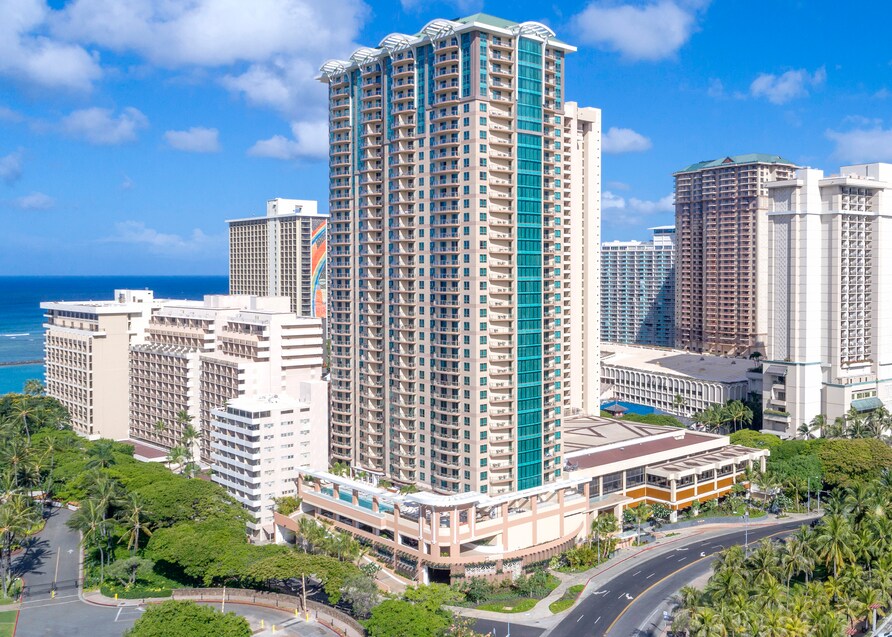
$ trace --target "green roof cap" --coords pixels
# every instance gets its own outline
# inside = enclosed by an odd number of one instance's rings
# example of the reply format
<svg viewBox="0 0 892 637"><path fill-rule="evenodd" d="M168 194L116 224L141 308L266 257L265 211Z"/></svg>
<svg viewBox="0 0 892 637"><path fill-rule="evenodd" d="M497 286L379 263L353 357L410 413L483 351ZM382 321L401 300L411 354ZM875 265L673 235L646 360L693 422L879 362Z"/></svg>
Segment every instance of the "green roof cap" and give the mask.
<svg viewBox="0 0 892 637"><path fill-rule="evenodd" d="M700 161L676 172L675 174L682 173L691 172L728 165L737 165L757 163L774 164L784 164L792 166L796 166L796 164L777 155L773 155L761 153L751 153L733 156L726 156L719 159Z"/></svg>

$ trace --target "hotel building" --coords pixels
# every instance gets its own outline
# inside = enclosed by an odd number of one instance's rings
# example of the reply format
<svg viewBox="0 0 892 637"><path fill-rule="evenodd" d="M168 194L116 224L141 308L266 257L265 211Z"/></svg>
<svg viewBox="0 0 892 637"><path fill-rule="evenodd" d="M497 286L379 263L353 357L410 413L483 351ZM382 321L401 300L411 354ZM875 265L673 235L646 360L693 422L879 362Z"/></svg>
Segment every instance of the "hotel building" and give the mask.
<svg viewBox="0 0 892 637"><path fill-rule="evenodd" d="M247 524L249 534L255 542L266 542L274 539L274 519L275 499L296 494L296 481L300 470L328 470L328 441L327 382L312 378L310 373L308 380L299 382L298 395L294 397L288 395L246 396L238 397L211 411L211 436L212 480L221 485L247 509L253 518Z"/></svg>
<svg viewBox="0 0 892 637"><path fill-rule="evenodd" d="M285 199L278 198L267 201L266 217L228 220L230 253L229 268L230 295L285 296L291 298L291 309L297 316L325 318L327 301L326 276L326 223L329 216L317 213L317 201Z"/></svg>
<svg viewBox="0 0 892 637"><path fill-rule="evenodd" d="M752 361L668 349L607 343L603 343L601 354L602 396L604 400L629 402L652 407L660 411L688 418L714 404L724 405L729 400L745 401L756 388L752 386Z"/></svg>
<svg viewBox="0 0 892 637"><path fill-rule="evenodd" d="M603 342L673 347L675 340L674 316L675 300L675 228L671 226L651 228L653 239L647 242L635 241L613 241L601 245L601 338Z"/></svg>
<svg viewBox="0 0 892 637"><path fill-rule="evenodd" d="M367 483L318 471L299 472L297 495L302 499L301 510L288 516L275 513L277 542L295 543L300 516L312 516L354 536L370 548L370 554L397 572L420 583L454 581L461 576L507 577L519 574L524 567L550 559L588 537L594 517L607 512L621 518L622 509L642 502L663 504L671 510L673 521L680 509L728 494L736 482L744 482L746 469L755 465L763 469L768 450L731 446L727 436L592 417L566 418L563 428L565 471L558 480L519 492L491 496L477 492L444 495L428 492L402 494ZM620 535L621 542L632 538Z"/></svg>
<svg viewBox="0 0 892 637"><path fill-rule="evenodd" d="M675 310L676 348L732 355L745 355L755 351L764 354L767 337L767 247L768 182L792 178L795 165L776 155L748 154L699 162L675 173L676 236L676 299Z"/></svg>
<svg viewBox="0 0 892 637"><path fill-rule="evenodd" d="M199 302L172 303L159 310L147 328L147 342L131 348L130 433L134 439L169 449L181 441L183 425L177 415L184 410L200 433L200 459L206 463L211 462L211 411L240 396L285 395L296 397L300 395L300 382L308 380L321 380L322 356L322 328L320 319L298 318L291 311L287 297L259 297L243 295L212 295Z"/></svg>
<svg viewBox="0 0 892 637"><path fill-rule="evenodd" d="M47 395L59 400L69 411L73 428L77 433L92 438L127 439L128 433L129 347L145 340L145 330L153 313L159 309L161 302L154 299L152 291L115 290L113 301L45 302L40 306L45 312L45 382Z"/></svg>
<svg viewBox="0 0 892 637"><path fill-rule="evenodd" d="M541 23L520 23L480 14L456 20L434 19L414 35L390 34L375 48L360 48L347 59L325 62L320 79L328 85L330 114L330 241L331 431L332 459L346 461L359 470L443 492L477 492L487 497L556 483L562 474L561 419L572 408L597 410L598 391L600 192L600 111L564 102L565 55L575 50Z"/></svg>
<svg viewBox="0 0 892 637"><path fill-rule="evenodd" d="M825 176L821 170L799 169L792 178L768 184L769 196L768 308L769 334L767 357L763 365L763 410L765 431L793 437L799 426L822 414L830 423L853 408L861 413L892 403L892 191L892 164L864 164L841 167L839 175Z"/></svg>

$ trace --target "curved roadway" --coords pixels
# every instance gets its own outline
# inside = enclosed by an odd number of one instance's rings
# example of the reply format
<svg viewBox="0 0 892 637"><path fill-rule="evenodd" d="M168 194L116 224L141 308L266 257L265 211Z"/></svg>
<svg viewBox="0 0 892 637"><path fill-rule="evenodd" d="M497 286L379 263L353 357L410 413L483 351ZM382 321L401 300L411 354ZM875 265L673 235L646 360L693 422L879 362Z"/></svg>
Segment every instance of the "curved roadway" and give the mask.
<svg viewBox="0 0 892 637"><path fill-rule="evenodd" d="M614 577L596 591L585 591L584 597L558 625L548 633L549 637L642 637L656 633L641 625L652 624L660 604L684 585L710 569L711 557L729 545L745 543L745 530L737 530L726 534L691 543L638 564ZM792 532L805 522L799 521L750 529L748 534L750 543L763 538Z"/></svg>

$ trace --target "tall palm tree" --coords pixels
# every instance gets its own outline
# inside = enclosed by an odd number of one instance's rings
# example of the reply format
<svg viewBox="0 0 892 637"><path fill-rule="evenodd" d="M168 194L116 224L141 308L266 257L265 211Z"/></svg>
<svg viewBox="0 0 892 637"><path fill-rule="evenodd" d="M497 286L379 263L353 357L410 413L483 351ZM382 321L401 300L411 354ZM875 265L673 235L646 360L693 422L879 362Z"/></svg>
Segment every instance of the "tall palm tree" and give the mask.
<svg viewBox="0 0 892 637"><path fill-rule="evenodd" d="M641 539L641 531L642 525L648 521L653 516L653 510L651 506L644 502L638 504L632 511L637 528L637 542L640 543Z"/></svg>
<svg viewBox="0 0 892 637"><path fill-rule="evenodd" d="M147 525L145 506L141 497L134 493L129 493L123 502L121 508L119 515L125 529L128 542L128 548L133 556L138 549L141 534L151 537L152 531Z"/></svg>
<svg viewBox="0 0 892 637"><path fill-rule="evenodd" d="M739 428L741 424L748 425L752 423L753 417L753 411L740 400L733 400L728 403L725 408L726 412L726 417L730 420L735 431Z"/></svg>
<svg viewBox="0 0 892 637"><path fill-rule="evenodd" d="M68 526L73 529L82 532L82 547L93 547L98 549L100 554L100 581L104 581L105 551L105 542L112 522L106 516L105 508L97 500L89 499L79 505L78 509L67 522Z"/></svg>
<svg viewBox="0 0 892 637"><path fill-rule="evenodd" d="M838 577L841 569L848 563L855 560L854 552L851 547L852 533L852 527L844 516L836 514L831 514L826 516L818 529L816 538L819 554L828 568L832 568L834 577Z"/></svg>
<svg viewBox="0 0 892 637"><path fill-rule="evenodd" d="M193 476L196 469L194 461L195 453L195 447L200 438L200 433L192 424L193 417L185 410L180 410L177 415L177 422L181 429L180 445L184 448L186 455L186 462L185 471L189 477Z"/></svg>
<svg viewBox="0 0 892 637"><path fill-rule="evenodd" d="M40 519L40 513L33 505L29 498L16 494L0 505L0 580L2 580L2 596L7 598L11 574L11 556L13 547L16 542L27 536Z"/></svg>
<svg viewBox="0 0 892 637"><path fill-rule="evenodd" d="M806 585L814 567L814 550L809 544L799 537L794 536L786 541L781 559L781 568L786 579L787 590L789 591L792 578L799 574L804 574Z"/></svg>
<svg viewBox="0 0 892 637"><path fill-rule="evenodd" d="M818 414L813 417L809 423L809 434L819 435L823 435L824 430L827 424L827 418L822 414Z"/></svg>
<svg viewBox="0 0 892 637"><path fill-rule="evenodd" d="M21 477L30 458L31 451L30 444L19 437L12 437L5 442L0 448L0 466L6 467L13 479L14 486L17 488L21 486Z"/></svg>
<svg viewBox="0 0 892 637"><path fill-rule="evenodd" d="M27 442L30 446L30 431L29 424L36 416L39 408L35 405L31 396L23 395L18 397L13 401L12 412L12 422L21 426L25 433Z"/></svg>

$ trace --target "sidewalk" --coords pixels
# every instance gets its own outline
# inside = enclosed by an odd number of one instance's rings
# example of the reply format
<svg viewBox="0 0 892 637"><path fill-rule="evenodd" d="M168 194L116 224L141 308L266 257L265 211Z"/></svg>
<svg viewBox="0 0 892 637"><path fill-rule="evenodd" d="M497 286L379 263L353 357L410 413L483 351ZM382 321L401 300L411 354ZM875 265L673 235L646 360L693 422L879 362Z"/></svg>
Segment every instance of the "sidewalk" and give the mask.
<svg viewBox="0 0 892 637"><path fill-rule="evenodd" d="M711 524L707 523L698 526L671 531L671 537L661 532L656 533L656 540L642 547L631 547L618 550L610 560L590 570L575 574L553 573L562 581L548 596L541 600L529 611L522 613L502 613L457 607L448 607L454 612L467 617L529 625L544 628L552 627L561 621L570 609L557 614L551 612L548 605L561 598L566 590L574 585L585 584L586 588L579 596L585 595L586 591L599 589L623 569L633 568L637 563L675 550L676 546L694 538L708 539L742 527L742 523L731 523ZM768 516L758 522L750 522L750 528L761 528L783 524L801 519L804 523L815 518L815 514L791 514L781 519Z"/></svg>

